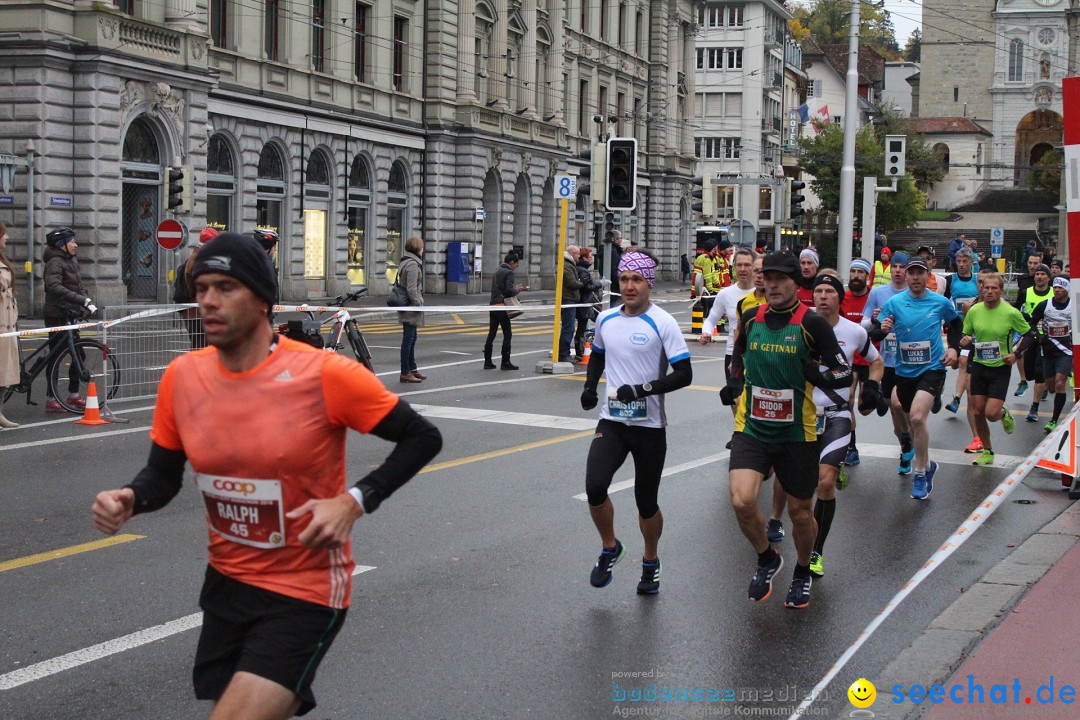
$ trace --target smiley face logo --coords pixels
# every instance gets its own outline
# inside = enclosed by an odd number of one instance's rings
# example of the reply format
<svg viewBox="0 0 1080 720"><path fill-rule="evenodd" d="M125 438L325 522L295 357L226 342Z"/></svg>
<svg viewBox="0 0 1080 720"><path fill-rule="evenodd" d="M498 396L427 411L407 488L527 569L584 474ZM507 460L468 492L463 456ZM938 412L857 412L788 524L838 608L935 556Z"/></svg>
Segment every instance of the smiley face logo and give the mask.
<svg viewBox="0 0 1080 720"><path fill-rule="evenodd" d="M864 678L860 678L851 685L848 690L848 695L850 703L857 708L867 708L874 704L876 697L876 689L874 685Z"/></svg>

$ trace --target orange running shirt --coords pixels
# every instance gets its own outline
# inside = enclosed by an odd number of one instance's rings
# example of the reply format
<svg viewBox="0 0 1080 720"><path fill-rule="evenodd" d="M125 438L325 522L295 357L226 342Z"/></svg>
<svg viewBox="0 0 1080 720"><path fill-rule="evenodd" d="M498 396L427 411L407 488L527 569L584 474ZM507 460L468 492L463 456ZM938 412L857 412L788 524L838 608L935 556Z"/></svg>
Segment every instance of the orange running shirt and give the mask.
<svg viewBox="0 0 1080 720"><path fill-rule="evenodd" d="M339 609L349 607L353 564L350 544L334 549L310 549L296 539L310 521L310 514L293 521L282 516L308 500L333 498L346 491L344 454L347 428L369 433L400 401L372 374L356 361L279 336L277 348L255 368L239 375L223 368L213 347L187 353L171 362L160 383L150 439L168 450L183 450L192 467L207 509L210 565L221 573L240 582L313 603Z"/></svg>

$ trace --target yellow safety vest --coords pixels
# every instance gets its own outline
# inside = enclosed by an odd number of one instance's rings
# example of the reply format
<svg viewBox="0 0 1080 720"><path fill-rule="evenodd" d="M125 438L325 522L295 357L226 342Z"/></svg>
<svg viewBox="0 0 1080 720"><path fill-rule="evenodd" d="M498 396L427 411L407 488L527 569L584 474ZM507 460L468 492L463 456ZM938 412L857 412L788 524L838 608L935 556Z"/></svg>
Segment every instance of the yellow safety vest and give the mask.
<svg viewBox="0 0 1080 720"><path fill-rule="evenodd" d="M874 287L891 283L891 266L883 264L880 260L874 261L873 272L873 279L872 286Z"/></svg>

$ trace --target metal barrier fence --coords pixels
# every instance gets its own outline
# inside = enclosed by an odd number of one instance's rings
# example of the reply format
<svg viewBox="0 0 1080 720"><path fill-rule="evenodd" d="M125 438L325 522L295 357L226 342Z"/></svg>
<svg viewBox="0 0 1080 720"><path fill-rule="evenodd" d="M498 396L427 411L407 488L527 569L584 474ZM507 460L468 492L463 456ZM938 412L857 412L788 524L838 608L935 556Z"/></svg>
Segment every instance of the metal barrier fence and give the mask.
<svg viewBox="0 0 1080 720"><path fill-rule="evenodd" d="M156 397L160 380L165 369L172 360L195 347L203 347L202 322L192 306L178 305L156 305L149 308L145 306L110 306L102 309L101 341L109 347L110 353L120 370L120 383L118 388L99 389L100 397L109 397L111 403Z"/></svg>

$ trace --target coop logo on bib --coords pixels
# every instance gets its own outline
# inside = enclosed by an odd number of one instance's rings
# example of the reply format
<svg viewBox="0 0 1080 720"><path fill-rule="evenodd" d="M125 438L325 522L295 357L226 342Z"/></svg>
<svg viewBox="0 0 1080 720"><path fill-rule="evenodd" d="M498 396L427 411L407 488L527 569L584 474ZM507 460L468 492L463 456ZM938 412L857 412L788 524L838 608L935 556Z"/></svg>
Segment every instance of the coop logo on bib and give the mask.
<svg viewBox="0 0 1080 720"><path fill-rule="evenodd" d="M212 530L222 537L234 542L254 547L270 549L282 547L286 544L284 528L285 524L281 484L280 480L258 479L239 479L197 474L195 480L203 498L209 524Z"/></svg>

